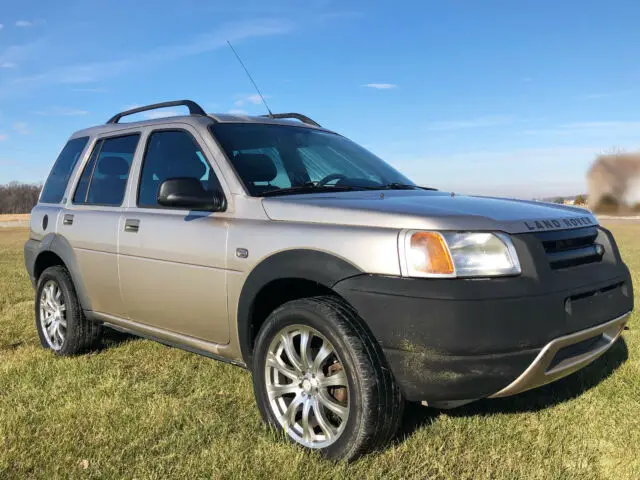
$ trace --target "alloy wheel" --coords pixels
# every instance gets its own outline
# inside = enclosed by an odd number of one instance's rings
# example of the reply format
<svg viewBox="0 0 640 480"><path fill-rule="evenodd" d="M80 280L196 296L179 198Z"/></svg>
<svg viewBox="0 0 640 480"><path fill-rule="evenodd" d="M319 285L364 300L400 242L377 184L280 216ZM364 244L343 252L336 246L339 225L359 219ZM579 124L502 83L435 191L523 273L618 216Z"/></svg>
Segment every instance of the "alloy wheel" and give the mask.
<svg viewBox="0 0 640 480"><path fill-rule="evenodd" d="M58 284L53 280L48 280L40 292L39 306L40 320L43 333L50 348L54 350L60 350L64 343L67 332L67 327L66 306L63 294Z"/></svg>
<svg viewBox="0 0 640 480"><path fill-rule="evenodd" d="M268 349L265 365L265 374L266 388L270 406L278 422L288 435L302 445L312 448L324 448L336 441L345 428L350 410L349 388L345 368L334 347L322 334L313 328L303 325L293 325L285 328L276 334Z"/></svg>

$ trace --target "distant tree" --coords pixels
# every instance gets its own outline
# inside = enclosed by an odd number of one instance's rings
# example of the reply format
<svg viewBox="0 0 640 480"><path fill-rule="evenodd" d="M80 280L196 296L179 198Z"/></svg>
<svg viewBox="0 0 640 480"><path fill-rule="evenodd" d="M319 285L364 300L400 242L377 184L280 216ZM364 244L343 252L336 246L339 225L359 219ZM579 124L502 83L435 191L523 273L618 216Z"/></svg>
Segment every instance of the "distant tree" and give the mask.
<svg viewBox="0 0 640 480"><path fill-rule="evenodd" d="M561 204L565 203L564 202L564 198L562 197L557 197L552 200L552 203Z"/></svg>
<svg viewBox="0 0 640 480"><path fill-rule="evenodd" d="M638 204L637 202L633 208L633 211L636 212L640 213L640 202Z"/></svg>
<svg viewBox="0 0 640 480"><path fill-rule="evenodd" d="M600 200L597 205L594 206L593 211L599 213L618 213L620 210L620 204L616 198L611 195L604 195Z"/></svg>
<svg viewBox="0 0 640 480"><path fill-rule="evenodd" d="M587 203L587 200L585 195L580 194L575 197L575 204L578 205L583 205Z"/></svg>
<svg viewBox="0 0 640 480"><path fill-rule="evenodd" d="M16 182L12 182L6 185L0 185L0 214L14 214L29 213L37 202L41 188L41 185L25 184Z"/></svg>

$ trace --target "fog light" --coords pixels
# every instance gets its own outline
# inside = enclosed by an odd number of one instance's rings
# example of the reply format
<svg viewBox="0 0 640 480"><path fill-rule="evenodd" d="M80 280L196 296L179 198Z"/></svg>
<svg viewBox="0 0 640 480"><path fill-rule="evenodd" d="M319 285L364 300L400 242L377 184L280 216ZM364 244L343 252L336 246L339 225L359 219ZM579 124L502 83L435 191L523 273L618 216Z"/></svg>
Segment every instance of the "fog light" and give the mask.
<svg viewBox="0 0 640 480"><path fill-rule="evenodd" d="M568 315L572 315L572 306L571 299L567 299L566 301L565 299L565 305L564 307L565 311Z"/></svg>

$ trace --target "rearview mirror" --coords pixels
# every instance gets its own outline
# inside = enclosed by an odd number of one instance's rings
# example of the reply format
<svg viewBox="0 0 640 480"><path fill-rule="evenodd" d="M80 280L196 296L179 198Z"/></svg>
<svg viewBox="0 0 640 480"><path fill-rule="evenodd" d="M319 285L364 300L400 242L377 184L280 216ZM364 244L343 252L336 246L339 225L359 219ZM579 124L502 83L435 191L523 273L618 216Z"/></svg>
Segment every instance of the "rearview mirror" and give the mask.
<svg viewBox="0 0 640 480"><path fill-rule="evenodd" d="M226 207L226 202L223 194L217 191L209 192L204 189L201 182L195 178L172 178L164 181L160 186L157 201L161 206L193 210L216 211L223 211Z"/></svg>

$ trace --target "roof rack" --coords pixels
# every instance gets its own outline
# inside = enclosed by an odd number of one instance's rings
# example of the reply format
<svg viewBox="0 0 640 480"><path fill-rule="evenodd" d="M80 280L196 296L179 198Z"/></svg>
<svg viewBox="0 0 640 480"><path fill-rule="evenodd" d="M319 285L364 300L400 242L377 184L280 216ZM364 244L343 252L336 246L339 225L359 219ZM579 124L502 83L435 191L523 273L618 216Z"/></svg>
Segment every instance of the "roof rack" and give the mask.
<svg viewBox="0 0 640 480"><path fill-rule="evenodd" d="M291 118L299 120L303 123L317 127L321 127L321 125L313 120L309 117L305 115L297 113L281 113L265 115L262 115L262 117L277 119L286 119Z"/></svg>
<svg viewBox="0 0 640 480"><path fill-rule="evenodd" d="M142 112L161 108L177 106L185 106L188 108L191 115L206 115L206 113L202 108L202 107L195 102L190 100L178 100L176 101L172 101L157 103L128 110L118 113L108 120L107 124L117 124L122 117Z"/></svg>

